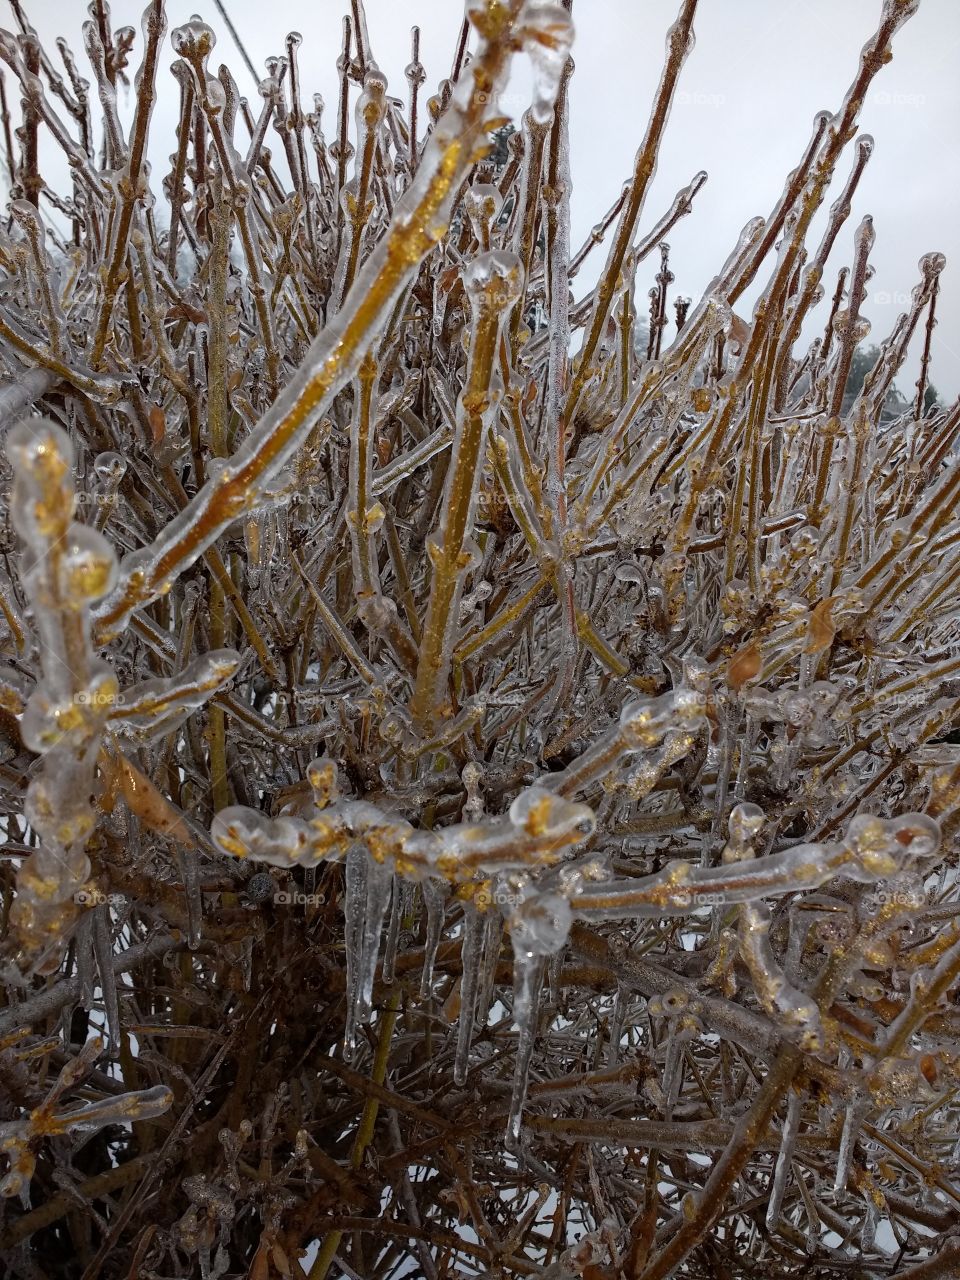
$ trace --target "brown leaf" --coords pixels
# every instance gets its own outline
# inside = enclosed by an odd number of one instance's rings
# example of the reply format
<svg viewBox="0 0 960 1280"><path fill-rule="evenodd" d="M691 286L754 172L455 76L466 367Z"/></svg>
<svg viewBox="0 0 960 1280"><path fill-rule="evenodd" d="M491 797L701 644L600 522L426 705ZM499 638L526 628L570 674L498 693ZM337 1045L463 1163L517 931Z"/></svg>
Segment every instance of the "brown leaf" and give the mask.
<svg viewBox="0 0 960 1280"><path fill-rule="evenodd" d="M762 669L762 657L758 643L754 639L735 653L731 659L727 669L726 679L729 686L738 692L748 681L757 677Z"/></svg>
<svg viewBox="0 0 960 1280"><path fill-rule="evenodd" d="M805 653L817 653L829 648L833 643L836 633L836 626L831 615L832 606L836 601L836 597L830 596L819 602L811 611L808 623L808 640L805 649Z"/></svg>
<svg viewBox="0 0 960 1280"><path fill-rule="evenodd" d="M129 809L150 829L166 835L188 847L193 847L194 843L181 812L170 803L150 780L120 752L114 752L120 791Z"/></svg>
<svg viewBox="0 0 960 1280"><path fill-rule="evenodd" d="M151 430L152 442L155 445L160 444L163 440L165 436L165 416L162 410L159 406L153 405L149 407L148 418Z"/></svg>

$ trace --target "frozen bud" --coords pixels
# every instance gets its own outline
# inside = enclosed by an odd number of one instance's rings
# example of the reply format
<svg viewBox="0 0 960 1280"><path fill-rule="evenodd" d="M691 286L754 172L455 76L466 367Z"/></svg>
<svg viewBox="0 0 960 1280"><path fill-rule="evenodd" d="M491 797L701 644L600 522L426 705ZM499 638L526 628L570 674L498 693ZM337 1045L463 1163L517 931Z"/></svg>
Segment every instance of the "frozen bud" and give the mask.
<svg viewBox="0 0 960 1280"><path fill-rule="evenodd" d="M418 88L424 84L426 80L426 72L422 63L417 61L407 64L404 70L404 75L411 87L416 87Z"/></svg>
<svg viewBox="0 0 960 1280"><path fill-rule="evenodd" d="M395 707L384 716L379 725L379 734L384 741L398 743L410 739L413 734L412 719L402 707Z"/></svg>
<svg viewBox="0 0 960 1280"><path fill-rule="evenodd" d="M105 488L113 487L118 484L126 472L127 466L126 460L118 453L110 451L106 451L97 455L93 464L93 470L99 485Z"/></svg>
<svg viewBox="0 0 960 1280"><path fill-rule="evenodd" d="M91 527L75 524L70 527L66 546L59 565L60 590L63 600L76 607L83 606L101 599L107 595L113 587L117 577L117 561L112 547L102 535Z"/></svg>
<svg viewBox="0 0 960 1280"><path fill-rule="evenodd" d="M463 275L464 288L474 307L482 310L488 307L495 311L508 309L520 296L522 281L522 268L520 260L515 254L500 250L491 250L476 257L465 269Z"/></svg>
<svg viewBox="0 0 960 1280"><path fill-rule="evenodd" d="M488 241L490 229L500 210L502 199L498 188L490 184L477 183L465 192L463 203L478 241L483 244Z"/></svg>
<svg viewBox="0 0 960 1280"><path fill-rule="evenodd" d="M845 843L852 855L852 865L847 874L861 882L869 882L896 874L908 860L935 852L941 843L939 825L925 814L908 814L889 820L869 815L858 815L852 819L847 831Z"/></svg>
<svg viewBox="0 0 960 1280"><path fill-rule="evenodd" d="M338 783L338 773L335 761L328 759L315 759L307 766L307 776L313 793L315 806L320 809L324 809L337 801L339 792Z"/></svg>
<svg viewBox="0 0 960 1280"><path fill-rule="evenodd" d="M698 1001L693 1001L685 990L681 988L670 988L662 993L651 997L648 1003L648 1010L651 1015L657 1017L675 1017L686 1014L694 1014L699 1012L701 1007Z"/></svg>
<svg viewBox="0 0 960 1280"><path fill-rule="evenodd" d="M724 852L724 860L729 861L738 858L753 856L753 844L766 822L766 816L760 807L751 803L742 803L734 807L728 819L729 843Z"/></svg>
<svg viewBox="0 0 960 1280"><path fill-rule="evenodd" d="M853 337L855 342L863 341L869 334L871 329L870 321L861 315L851 316L849 309L843 309L837 312L833 322L834 331L839 335L847 332L848 326L852 326Z"/></svg>
<svg viewBox="0 0 960 1280"><path fill-rule="evenodd" d="M620 728L625 741L625 749L629 751L648 749L658 745L668 732L694 729L706 714L708 699L707 688L699 686L699 681L693 686L682 685L674 691L651 698L638 699L624 705L620 718Z"/></svg>
<svg viewBox="0 0 960 1280"><path fill-rule="evenodd" d="M250 858L280 867L292 866L307 847L306 829L293 819L281 817L276 819L241 806L233 806L225 809L216 815L211 826L211 839L222 851L240 858Z"/></svg>
<svg viewBox="0 0 960 1280"><path fill-rule="evenodd" d="M938 823L926 814L905 814L890 820L889 827L895 843L905 849L909 858L924 857L936 853L940 847L941 833Z"/></svg>
<svg viewBox="0 0 960 1280"><path fill-rule="evenodd" d="M16 715L22 713L28 697L31 683L22 675L10 667L2 666L0 670L0 710Z"/></svg>
<svg viewBox="0 0 960 1280"><path fill-rule="evenodd" d="M177 55L192 62L203 64L216 44L216 35L211 27L195 16L186 23L173 29L171 33L171 42Z"/></svg>
<svg viewBox="0 0 960 1280"><path fill-rule="evenodd" d="M511 822L527 834L536 838L559 839L570 836L585 838L593 833L596 821L594 813L588 806L568 801L537 786L523 790L510 805L509 814Z"/></svg>
<svg viewBox="0 0 960 1280"><path fill-rule="evenodd" d="M379 70L369 70L365 76L363 90L357 102L356 115L358 127L361 131L376 129L383 121L386 110L386 97L387 79Z"/></svg>
<svg viewBox="0 0 960 1280"><path fill-rule="evenodd" d="M944 254L940 252L931 252L920 258L918 266L925 277L930 278L939 275L944 269L946 265L946 258Z"/></svg>
<svg viewBox="0 0 960 1280"><path fill-rule="evenodd" d="M929 1069L925 1072L919 1063L910 1059L899 1057L882 1060L868 1078L871 1094L881 1106L888 1107L902 1106L918 1102L924 1104L934 1101L938 1095L928 1079L929 1074L936 1080L936 1072Z"/></svg>
<svg viewBox="0 0 960 1280"><path fill-rule="evenodd" d="M61 700L53 700L42 685L38 685L29 698L21 723L20 731L23 742L31 750L43 755L64 740L83 742L104 718L116 699L119 690L116 676L110 667L100 663L95 668L86 687Z"/></svg>

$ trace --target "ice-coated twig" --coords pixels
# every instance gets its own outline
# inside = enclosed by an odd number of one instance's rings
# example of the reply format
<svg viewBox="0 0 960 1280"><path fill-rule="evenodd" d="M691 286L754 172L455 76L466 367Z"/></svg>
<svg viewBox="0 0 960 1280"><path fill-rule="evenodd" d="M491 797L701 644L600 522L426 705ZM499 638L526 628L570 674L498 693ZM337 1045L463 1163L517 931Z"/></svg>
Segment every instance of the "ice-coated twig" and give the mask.
<svg viewBox="0 0 960 1280"><path fill-rule="evenodd" d="M26 745L44 757L43 769L28 786L25 816L43 841L21 868L18 880L20 893L11 913L11 924L26 950L37 957L49 949L45 963L58 964L67 931L77 912L74 899L91 874L85 846L96 819L90 800L101 733L119 690L113 671L93 654L88 621L90 606L109 592L116 575L116 556L100 534L74 522L73 450L67 435L51 421L37 420L19 424L8 434L6 449L16 472L11 514L25 546L23 581L33 605L39 633L42 680L30 696L23 713L20 732Z"/></svg>
<svg viewBox="0 0 960 1280"><path fill-rule="evenodd" d="M800 844L739 867L700 868L685 862L673 862L663 872L635 880L613 880L578 891L570 900L576 915L601 921L631 915L653 917L686 913L701 904L732 905L817 887L840 875L866 884L895 874L908 860L929 855L940 845L937 824L924 814L906 814L890 820L863 815L852 820L843 840L831 843Z"/></svg>
<svg viewBox="0 0 960 1280"><path fill-rule="evenodd" d="M519 260L498 250L477 257L464 275L464 288L473 312L472 341L466 385L458 406L458 423L441 512L439 536L429 544L433 572L431 588L418 659L416 685L409 709L415 720L425 728L430 728L443 699L453 646L452 641L465 572L474 566L471 538L486 430L498 408L499 394L492 381L503 327L521 293L522 281Z"/></svg>
<svg viewBox="0 0 960 1280"><path fill-rule="evenodd" d="M794 1088L788 1092L786 1113L782 1128L780 1148L778 1152L771 1185L765 1221L768 1229L772 1231L776 1229L781 1213L801 1117L802 1099Z"/></svg>
<svg viewBox="0 0 960 1280"><path fill-rule="evenodd" d="M121 1093L114 1097L65 1110L59 1105L63 1095L76 1087L88 1073L105 1046L98 1036L86 1042L78 1055L67 1062L40 1105L33 1110L27 1119L10 1121L0 1125L0 1156L7 1159L7 1169L0 1183L0 1197L20 1196L25 1207L29 1206L30 1184L36 1169L38 1147L44 1137L52 1137L77 1129L96 1130L108 1124L150 1119L163 1114L173 1102L173 1092L163 1085L144 1090Z"/></svg>
<svg viewBox="0 0 960 1280"><path fill-rule="evenodd" d="M496 10L496 22L486 26L484 39L421 156L415 180L396 207L390 228L362 267L334 322L323 330L297 372L240 448L151 546L133 554L122 564L119 586L99 612L99 635L104 639L122 630L134 610L160 595L234 520L257 506L263 487L293 454L340 389L356 372L362 357L388 317L405 283L442 233L452 199L481 146L483 124L493 119L497 92L505 76L512 43L518 36L529 44L539 42L543 34L532 11L529 30L515 31L516 4ZM202 34L196 57L203 56Z"/></svg>

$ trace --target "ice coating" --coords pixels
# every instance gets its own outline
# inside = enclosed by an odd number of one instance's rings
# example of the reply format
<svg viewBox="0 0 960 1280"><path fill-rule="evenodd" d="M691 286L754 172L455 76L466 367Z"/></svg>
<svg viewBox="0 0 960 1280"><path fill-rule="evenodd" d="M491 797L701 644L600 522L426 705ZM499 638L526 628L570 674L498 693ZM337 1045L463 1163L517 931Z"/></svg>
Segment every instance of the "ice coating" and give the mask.
<svg viewBox="0 0 960 1280"><path fill-rule="evenodd" d="M857 187L873 144L855 132L906 6L889 5L837 112L819 112L770 207L752 221L696 302L672 292L688 267L672 228L690 212L704 174L646 208L672 102L685 89L695 0L680 0L653 109L626 184L616 176L583 247L570 246L571 133L581 101L560 6L474 0L430 103L416 32L407 76L387 87L359 0L350 3L324 135L295 32L249 102L210 52L233 58L234 43L196 19L178 31L174 83L165 76L161 0L150 0L141 40L95 3L85 37L95 91L45 53L16 2L17 34L2 34L12 207L0 235L0 420L66 426L77 461L63 439L46 459L27 441L11 506L28 539L0 556L0 776L4 902L0 1078L26 1119L90 1022L110 1037L109 1056L69 1107L108 1106L130 1065L184 1094L173 1121L42 1150L43 1134L0 1154L0 1177L39 1155L34 1197L54 1179L69 1191L3 1225L3 1244L64 1205L67 1233L93 1175L104 1212L86 1216L91 1271L287 1272L318 1233L312 1273L434 1272L458 1252L467 1271L665 1277L721 1262L759 1275L784 1268L949 1266L955 1114L952 997L960 968L952 869L957 816L957 407L942 403L942 254L922 257L917 282L876 277ZM527 47L537 65L534 103L507 137L506 62ZM859 391L861 374L880 286L903 288L905 302ZM12 1259L46 1262L62 1232L48 1221ZM734 121L718 164L735 172L745 157ZM49 144L68 159L68 184L57 192ZM581 40L603 27L588 5ZM111 547L128 558L115 586Z"/></svg>
<svg viewBox="0 0 960 1280"><path fill-rule="evenodd" d="M479 48L420 158L416 178L396 208L390 228L364 264L335 324L328 324L316 340L302 365L226 467L169 523L154 544L132 553L121 567L121 582L101 612L100 633L115 634L125 625L134 609L167 590L174 577L192 564L232 521L255 505L259 490L291 457L339 389L354 376L362 356L420 262L441 235L451 200L473 159L468 149L460 153L453 172L446 172L448 147L463 128L473 128L494 115L496 92L505 79L508 58L502 44L492 40ZM177 29L178 52L201 59L209 53L205 24L193 22ZM379 322L368 327L364 343L355 343L349 319L362 305L365 312L374 296ZM477 73L487 78L481 102L472 92ZM312 400L320 392L310 416L305 419L301 408L308 397ZM412 212L421 206L426 223L412 222ZM442 184L435 180L443 168Z"/></svg>
<svg viewBox="0 0 960 1280"><path fill-rule="evenodd" d="M111 715L112 728L146 740L171 731L196 709L204 704L211 695L224 687L236 672L240 662L240 655L234 650L224 649L209 652L188 665L177 677L152 680L128 687Z"/></svg>
<svg viewBox="0 0 960 1280"><path fill-rule="evenodd" d="M661 872L635 880L613 880L579 890L570 901L575 914L596 919L614 919L619 911L646 917L685 913L700 901L714 905L749 903L802 889L809 890L840 876L867 883L892 875L914 859L926 856L938 847L940 839L937 823L926 814L907 814L890 820L861 815L851 820L844 838L835 842L798 844L758 860L735 861L732 867L694 867L683 861L674 861ZM743 826L743 805L731 815L731 831ZM742 857L746 845L736 845Z"/></svg>
<svg viewBox="0 0 960 1280"><path fill-rule="evenodd" d="M370 803L347 800L308 810L306 816L272 818L248 807L236 806L219 812L210 831L213 840L225 853L266 861L278 866L309 865L323 859L341 859L357 839L364 841L379 860L389 859L402 873L418 879L431 876L466 882L478 871L502 870L558 861L566 850L582 842L593 831L594 815L587 806L573 803L534 788L514 801L518 821L510 817L481 824L459 823L435 832L417 830L404 820L391 817Z"/></svg>
<svg viewBox="0 0 960 1280"><path fill-rule="evenodd" d="M495 361L501 334L523 285L521 263L515 255L497 249L477 256L463 271L463 285L474 314L466 384L457 405L457 424L437 532L427 545L433 569L430 594L417 663L416 687L409 707L420 728L426 731L435 721L452 656L452 638L457 622L464 577L476 561L472 533L480 480L480 465L485 435L498 409L502 389L498 384Z"/></svg>
<svg viewBox="0 0 960 1280"><path fill-rule="evenodd" d="M815 1001L789 983L777 961L769 941L770 913L765 904L742 903L740 907L739 947L741 956L748 968L757 997L763 1007L783 1024L788 1035L796 1038L805 1051L815 1051L823 1047L823 1035L819 1010Z"/></svg>
<svg viewBox="0 0 960 1280"><path fill-rule="evenodd" d="M25 951L42 965L56 965L76 910L73 899L89 877L90 865L84 846L96 820L90 800L99 741L119 687L111 667L95 657L89 631L89 606L109 590L117 569L113 549L96 530L74 523L73 447L65 433L53 423L42 419L19 424L10 431L5 445L16 475L10 513L27 550L24 586L31 597L40 634L42 679L27 700L22 719L22 740L42 755L43 765L26 790L25 814L44 844L23 863L18 877L22 892L11 913L11 925Z"/></svg>
<svg viewBox="0 0 960 1280"><path fill-rule="evenodd" d="M0 1196L5 1198L20 1197L25 1208L29 1206L30 1184L36 1169L38 1150L43 1139L79 1130L90 1132L111 1124L152 1119L164 1114L173 1103L173 1091L162 1085L137 1091L123 1092L113 1097L84 1105L63 1107L60 1097L86 1076L104 1047L101 1037L92 1037L80 1050L78 1055L66 1063L43 1100L26 1119L0 1123L0 1153L6 1156L9 1167L0 1182Z"/></svg>
<svg viewBox="0 0 960 1280"><path fill-rule="evenodd" d="M526 0L518 18L520 37L533 69L533 98L530 109L534 120L539 124L549 124L553 114L554 103L566 60L573 42L574 31L569 15L563 6L550 0Z"/></svg>

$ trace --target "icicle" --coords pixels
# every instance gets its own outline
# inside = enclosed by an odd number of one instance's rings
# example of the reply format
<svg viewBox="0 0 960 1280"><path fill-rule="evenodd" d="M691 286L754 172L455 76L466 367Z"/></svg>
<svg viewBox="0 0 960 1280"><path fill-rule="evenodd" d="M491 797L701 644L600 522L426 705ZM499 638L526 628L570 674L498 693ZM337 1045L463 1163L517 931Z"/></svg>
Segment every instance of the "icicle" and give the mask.
<svg viewBox="0 0 960 1280"><path fill-rule="evenodd" d="M476 1003L480 977L484 930L484 918L472 903L466 903L464 909L463 934L461 948L462 973L460 991L460 1011L454 1068L454 1080L457 1085L464 1085L469 1063L469 1054L476 1012Z"/></svg>
<svg viewBox="0 0 960 1280"><path fill-rule="evenodd" d="M545 958L560 949L567 939L572 916L567 899L555 894L540 894L529 885L520 894L520 902L511 914L509 923L514 956L514 995L513 1018L518 1031L518 1041L513 1086L507 1129L507 1145L514 1150L519 1147L522 1118L537 1027Z"/></svg>
<svg viewBox="0 0 960 1280"><path fill-rule="evenodd" d="M834 1184L835 1193L839 1197L845 1193L850 1177L855 1147L861 1124L863 1101L856 1097L846 1108L838 1153Z"/></svg>
<svg viewBox="0 0 960 1280"><path fill-rule="evenodd" d="M371 857L362 846L353 846L347 859L347 888L345 904L348 1012L344 1044L346 1057L352 1061L356 1052L356 1029L368 1021L372 1006L372 997L383 922L392 891L393 877L391 868Z"/></svg>
<svg viewBox="0 0 960 1280"><path fill-rule="evenodd" d="M382 973L384 983L389 984L394 981L396 960L403 921L410 911L413 893L415 887L413 882L407 879L397 879L391 907L390 922L385 946Z"/></svg>
<svg viewBox="0 0 960 1280"><path fill-rule="evenodd" d="M77 974L80 984L79 1003L87 1012L93 1007L96 978L96 959L93 936L93 912L88 912L81 916L74 938L74 950Z"/></svg>
<svg viewBox="0 0 960 1280"><path fill-rule="evenodd" d="M445 904L445 897L443 889L435 880L427 879L422 882L421 891L426 913L426 933L423 968L421 977L420 996L424 1001L431 996L435 963L444 924Z"/></svg>
<svg viewBox="0 0 960 1280"><path fill-rule="evenodd" d="M620 1044L622 1037L627 1001L629 994L619 982L610 1017L608 1037L609 1043L608 1063L611 1067L618 1064L620 1052Z"/></svg>
<svg viewBox="0 0 960 1280"><path fill-rule="evenodd" d="M358 843L350 848L345 861L344 936L346 967L346 1022L344 1036L344 1053L347 1061L353 1061L356 1051L357 1003L365 917L366 913L367 877L369 858L365 849Z"/></svg>
<svg viewBox="0 0 960 1280"><path fill-rule="evenodd" d="M503 918L498 910L487 911L484 924L483 953L482 971L478 996L476 1023L481 1027L486 1025L496 988L496 975L500 954L503 931Z"/></svg>
<svg viewBox="0 0 960 1280"><path fill-rule="evenodd" d="M670 1121L679 1096L683 1077L683 1044L702 1035L703 1027L699 1017L702 1010L699 1000L691 1000L687 992L680 988L673 988L649 999L648 1010L650 1017L666 1018L666 1051L660 1105L665 1120Z"/></svg>
<svg viewBox="0 0 960 1280"><path fill-rule="evenodd" d="M776 1231L780 1216L801 1114L801 1099L799 1093L792 1088L788 1091L787 1108L782 1130L781 1143L776 1163L766 1215L766 1225L768 1230L772 1232Z"/></svg>
<svg viewBox="0 0 960 1280"><path fill-rule="evenodd" d="M671 1028L668 1032L667 1052L664 1067L662 1090L663 1094L662 1111L664 1120L670 1121L677 1102L682 1081L682 1042Z"/></svg>
<svg viewBox="0 0 960 1280"><path fill-rule="evenodd" d="M875 1248L877 1228L879 1224L880 1214L880 1206L877 1202L877 1189L872 1184L874 1180L865 1174L866 1184L862 1189L865 1203L865 1212L860 1234L860 1247L866 1253L872 1252Z"/></svg>
<svg viewBox="0 0 960 1280"><path fill-rule="evenodd" d="M117 1051L120 1044L120 1030L119 1007L116 976L113 965L112 952L113 944L109 905L105 904L94 907L91 912L93 948L96 957L108 1031L112 1048Z"/></svg>
<svg viewBox="0 0 960 1280"><path fill-rule="evenodd" d="M522 1117L528 1084L530 1067L537 1031L540 997L545 959L531 952L514 952L514 993L513 1016L518 1035L515 1069L506 1137L508 1149L519 1149Z"/></svg>
<svg viewBox="0 0 960 1280"><path fill-rule="evenodd" d="M239 965L244 991L249 993L252 986L254 939L253 935L249 935L241 940L239 945L240 955Z"/></svg>
<svg viewBox="0 0 960 1280"><path fill-rule="evenodd" d="M562 5L546 0L527 0L519 16L519 36L530 59L533 73L533 98L530 110L533 120L542 126L549 125L552 120L554 105L566 61L573 39L573 27L569 16Z"/></svg>
<svg viewBox="0 0 960 1280"><path fill-rule="evenodd" d="M365 1021L370 1018L376 973L376 962L380 953L380 934L393 890L393 870L371 858L366 880L366 913L362 935L362 962L360 966L360 980L357 991L357 1021Z"/></svg>
<svg viewBox="0 0 960 1280"><path fill-rule="evenodd" d="M179 845L178 852L181 875L186 899L188 926L188 945L191 950L195 950L200 946L202 923L202 897L200 883L198 854L195 848Z"/></svg>

